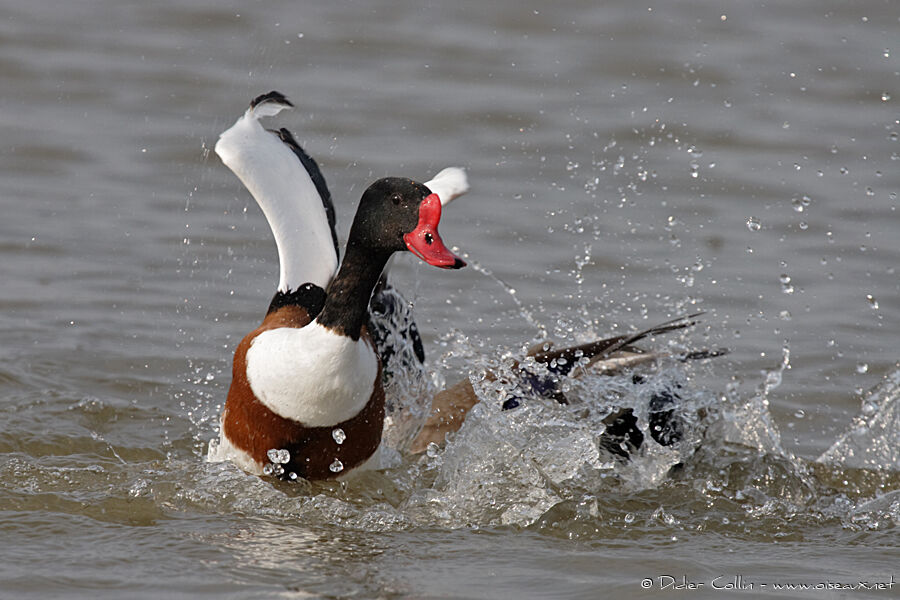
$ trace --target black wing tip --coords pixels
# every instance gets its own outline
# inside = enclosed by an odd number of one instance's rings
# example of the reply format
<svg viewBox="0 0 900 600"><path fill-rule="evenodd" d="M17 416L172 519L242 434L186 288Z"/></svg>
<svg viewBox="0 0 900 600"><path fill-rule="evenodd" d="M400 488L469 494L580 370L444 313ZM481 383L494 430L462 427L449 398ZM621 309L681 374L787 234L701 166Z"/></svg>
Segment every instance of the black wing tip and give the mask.
<svg viewBox="0 0 900 600"><path fill-rule="evenodd" d="M294 106L292 102L288 100L285 95L277 91L274 90L267 93L259 95L250 102L250 109L256 108L259 105L270 102L284 105L293 108Z"/></svg>
<svg viewBox="0 0 900 600"><path fill-rule="evenodd" d="M299 150L301 152L305 152L288 129L284 128L282 128L275 130L270 130L281 139L282 142L291 147L291 148L295 153Z"/></svg>
<svg viewBox="0 0 900 600"><path fill-rule="evenodd" d="M331 231L336 254L339 256L339 246L336 231L336 216L332 198L326 182L317 163L303 148L296 140L290 131L284 127L277 130L269 130L275 135L288 147L293 151L309 175L321 197Z"/></svg>

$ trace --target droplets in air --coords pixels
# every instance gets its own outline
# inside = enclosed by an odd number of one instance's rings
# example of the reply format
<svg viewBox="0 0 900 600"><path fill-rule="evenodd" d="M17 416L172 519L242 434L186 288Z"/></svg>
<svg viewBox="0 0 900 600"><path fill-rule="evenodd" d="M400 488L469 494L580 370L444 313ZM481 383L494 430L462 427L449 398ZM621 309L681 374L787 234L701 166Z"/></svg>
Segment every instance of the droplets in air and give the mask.
<svg viewBox="0 0 900 600"><path fill-rule="evenodd" d="M346 439L346 435L343 429L339 428L335 428L332 432L332 436L334 440L338 445L342 444Z"/></svg>
<svg viewBox="0 0 900 600"><path fill-rule="evenodd" d="M335 459L329 466L329 470L334 473L339 473L344 469L344 465L339 459Z"/></svg>
<svg viewBox="0 0 900 600"><path fill-rule="evenodd" d="M781 285L782 292L786 294L792 294L794 291L794 287L792 283L792 279L789 275L785 274L781 274L779 278Z"/></svg>
<svg viewBox="0 0 900 600"><path fill-rule="evenodd" d="M866 299L870 306L873 310L878 310L879 308L879 304L875 297L871 294L867 294Z"/></svg>
<svg viewBox="0 0 900 600"><path fill-rule="evenodd" d="M271 462L263 467L263 471L264 475L280 477L286 472L283 465L288 463L291 457L289 451L285 449L269 449L267 452L267 458Z"/></svg>
<svg viewBox="0 0 900 600"><path fill-rule="evenodd" d="M271 449L267 451L267 456L270 462L274 464L285 464L289 462L291 457L289 450L285 449Z"/></svg>
<svg viewBox="0 0 900 600"><path fill-rule="evenodd" d="M795 212L802 213L811 203L811 198L805 195L799 198L796 197L791 200L792 207Z"/></svg>
<svg viewBox="0 0 900 600"><path fill-rule="evenodd" d="M698 161L702 156L702 151L692 146L687 149L687 151L691 156L692 158L689 163L689 170L691 178L697 178L699 174L700 165Z"/></svg>
<svg viewBox="0 0 900 600"><path fill-rule="evenodd" d="M762 226L760 220L756 217L751 216L746 220L746 225L749 231L754 232L758 232Z"/></svg>

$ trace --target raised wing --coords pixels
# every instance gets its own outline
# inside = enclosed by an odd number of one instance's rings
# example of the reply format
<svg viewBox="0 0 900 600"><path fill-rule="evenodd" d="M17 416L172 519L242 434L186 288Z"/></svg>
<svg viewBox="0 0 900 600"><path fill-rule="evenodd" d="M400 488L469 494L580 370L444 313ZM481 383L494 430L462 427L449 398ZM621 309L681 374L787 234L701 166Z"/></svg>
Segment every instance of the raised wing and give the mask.
<svg viewBox="0 0 900 600"><path fill-rule="evenodd" d="M309 282L325 289L337 270L338 254L333 203L325 181L316 163L297 143L287 130L270 131L263 128L259 119L276 115L282 110L294 107L281 93L273 91L255 98L248 109L233 126L221 134L214 149L225 165L235 173L258 203L269 223L278 249L280 269L279 292L287 293Z"/></svg>

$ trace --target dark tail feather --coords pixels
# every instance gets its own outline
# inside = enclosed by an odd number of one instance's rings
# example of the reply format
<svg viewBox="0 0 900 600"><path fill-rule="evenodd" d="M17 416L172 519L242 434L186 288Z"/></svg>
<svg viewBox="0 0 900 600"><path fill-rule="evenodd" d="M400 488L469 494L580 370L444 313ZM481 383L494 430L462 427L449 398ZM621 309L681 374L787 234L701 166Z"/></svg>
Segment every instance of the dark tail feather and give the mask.
<svg viewBox="0 0 900 600"><path fill-rule="evenodd" d="M701 360L723 356L729 354L730 350L726 348L714 348L688 352L680 355L677 358L682 362L686 362L690 360Z"/></svg>
<svg viewBox="0 0 900 600"><path fill-rule="evenodd" d="M550 369L562 375L567 375L578 361L585 358L591 361L603 359L617 351L648 337L690 327L699 323L694 319L704 313L699 312L677 318L633 334L611 337L580 345L557 349L553 349L533 354L534 359L538 362L546 364L557 363Z"/></svg>

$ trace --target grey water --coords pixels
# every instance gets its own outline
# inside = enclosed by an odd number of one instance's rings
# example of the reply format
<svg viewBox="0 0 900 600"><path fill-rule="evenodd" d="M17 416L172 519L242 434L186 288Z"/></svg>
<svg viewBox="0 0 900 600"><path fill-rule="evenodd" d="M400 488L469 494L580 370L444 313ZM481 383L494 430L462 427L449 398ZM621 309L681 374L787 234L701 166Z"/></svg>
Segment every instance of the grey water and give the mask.
<svg viewBox="0 0 900 600"><path fill-rule="evenodd" d="M765 2L415 2L43 1L4 0L0 2L0 131L0 598L562 598L710 597L817 598L896 597L900 578L900 221L897 194L900 189L900 5L892 0ZM287 486L204 460L229 383L233 346L260 321L277 282L278 264L268 227L252 199L210 149L254 97L275 88L298 105L272 123L289 128L320 163L336 202L342 239L365 185L386 174L425 179L447 165L465 166L473 189L444 212L441 235L471 266L449 274L400 257L395 282L414 303L435 385L472 376L485 401L451 443L345 484ZM650 383L673 377L697 418L689 445L617 465L596 453L596 430L578 409L537 402L501 412L482 374L539 341L575 342L636 329L700 310L703 323L657 348L728 347L729 356L691 365L663 365L647 373ZM584 377L571 390L588 412L612 396L631 402L624 377Z"/></svg>

